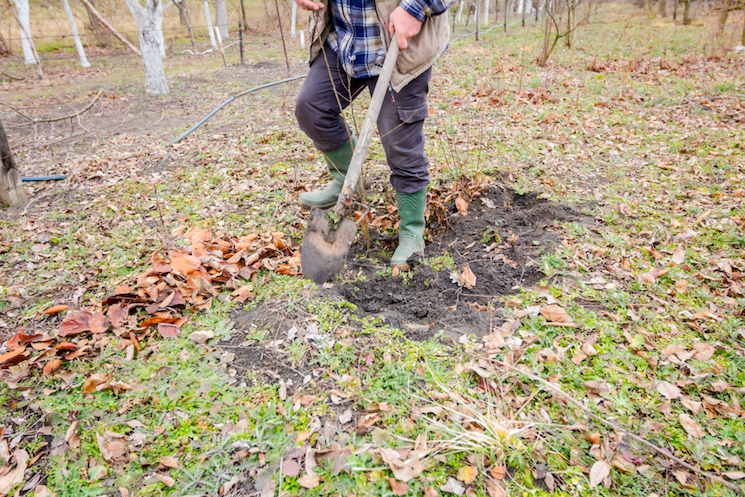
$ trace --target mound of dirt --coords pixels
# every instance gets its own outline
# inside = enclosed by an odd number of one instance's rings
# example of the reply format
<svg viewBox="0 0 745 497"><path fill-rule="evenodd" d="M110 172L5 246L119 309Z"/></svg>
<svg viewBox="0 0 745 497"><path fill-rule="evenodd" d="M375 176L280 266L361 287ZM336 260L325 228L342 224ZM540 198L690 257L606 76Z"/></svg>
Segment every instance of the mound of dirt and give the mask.
<svg viewBox="0 0 745 497"><path fill-rule="evenodd" d="M588 221L585 217L571 207L539 198L537 193L519 194L501 185L491 187L469 205L467 215L460 215L454 203L449 209L446 227L441 233L429 236L423 260L409 272L392 278L385 265L396 246L396 241L371 234L371 254L366 259L364 242L354 245L347 264L348 272L325 295L338 293L346 300L356 305L358 314L380 316L386 324L405 330L410 338L425 339L442 330L454 338L468 333L481 336L490 332L494 313L487 305L496 298L514 293L521 287L530 287L544 276L539 267L541 255L551 252L558 239L558 221ZM453 282L453 273L460 274L468 266L476 278L476 284L469 289Z"/></svg>

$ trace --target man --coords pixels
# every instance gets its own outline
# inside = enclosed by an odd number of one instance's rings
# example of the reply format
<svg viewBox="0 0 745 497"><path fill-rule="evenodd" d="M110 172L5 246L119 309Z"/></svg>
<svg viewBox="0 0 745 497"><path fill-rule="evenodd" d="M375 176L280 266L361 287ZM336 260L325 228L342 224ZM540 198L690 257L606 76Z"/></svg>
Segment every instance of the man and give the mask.
<svg viewBox="0 0 745 497"><path fill-rule="evenodd" d="M324 155L333 179L323 190L300 194L299 201L304 208L317 207L323 209L335 205L342 188L345 175L352 157L355 140L341 113L366 86L372 94L389 44L394 33L401 51L391 79L390 89L384 100L377 122L378 129L391 172L390 181L396 192L399 215L399 244L391 260L393 267L408 268L407 261L411 256L424 250L426 192L429 182L428 159L424 151L423 123L428 114L426 99L432 66L439 55L443 53L449 40L449 29L446 12L452 0L326 0L327 4L306 0L295 0L299 7L312 12L310 59L310 70L296 100L296 116L300 127Z"/></svg>

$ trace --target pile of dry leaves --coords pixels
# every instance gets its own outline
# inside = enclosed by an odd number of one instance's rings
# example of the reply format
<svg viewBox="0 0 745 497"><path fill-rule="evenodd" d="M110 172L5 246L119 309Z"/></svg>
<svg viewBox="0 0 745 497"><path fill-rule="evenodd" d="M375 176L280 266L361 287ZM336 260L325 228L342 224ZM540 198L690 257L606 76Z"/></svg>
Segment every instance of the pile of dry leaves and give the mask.
<svg viewBox="0 0 745 497"><path fill-rule="evenodd" d="M117 344L131 360L140 349L140 343L157 331L164 338L177 337L186 319L184 312L187 308L198 310L210 308L214 298L244 302L253 296L251 282L260 268L287 275L302 275L299 254L282 232L253 233L239 237L232 237L219 233L213 236L211 230L191 228L183 236L191 243L182 250L169 250L166 257L153 252L151 267L140 275L116 286L115 294L86 308L69 312L61 322L58 329L47 333L27 334L22 328L3 345L5 353L0 356L0 370L6 370L5 382L15 386L35 368L41 368L44 375L52 375L61 368L63 361L92 355L110 342L109 330L120 339ZM91 378L82 386L85 392L128 389L126 385L108 382L107 374L100 378ZM68 305L57 305L47 309L44 314L55 314L68 310ZM232 289L231 295L220 294L219 288ZM9 370L13 365L23 366Z"/></svg>

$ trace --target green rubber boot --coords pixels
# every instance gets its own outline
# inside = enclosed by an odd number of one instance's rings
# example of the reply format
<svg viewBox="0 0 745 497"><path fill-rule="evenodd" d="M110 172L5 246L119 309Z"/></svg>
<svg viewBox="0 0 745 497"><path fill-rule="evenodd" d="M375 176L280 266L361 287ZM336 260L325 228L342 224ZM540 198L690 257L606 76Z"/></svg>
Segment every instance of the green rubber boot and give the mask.
<svg viewBox="0 0 745 497"><path fill-rule="evenodd" d="M416 253L423 253L425 246L423 236L425 229L425 213L427 189L425 188L417 192L413 193L396 192L398 209L400 218L398 238L399 236L399 244L391 259L391 265L400 269L411 269L407 261L410 257Z"/></svg>
<svg viewBox="0 0 745 497"><path fill-rule="evenodd" d="M353 155L353 145L356 145L356 139L352 138L352 141L346 143L340 148L332 151L323 153L333 180L322 189L317 191L309 192L305 192L299 195L299 204L303 207L309 209L313 207L321 209L326 209L335 205L342 190L345 177Z"/></svg>

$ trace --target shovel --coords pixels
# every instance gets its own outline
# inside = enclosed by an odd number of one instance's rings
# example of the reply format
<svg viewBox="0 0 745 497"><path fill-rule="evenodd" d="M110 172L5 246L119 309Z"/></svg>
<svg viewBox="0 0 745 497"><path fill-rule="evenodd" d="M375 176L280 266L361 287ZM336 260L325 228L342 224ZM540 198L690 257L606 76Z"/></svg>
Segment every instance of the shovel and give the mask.
<svg viewBox="0 0 745 497"><path fill-rule="evenodd" d="M342 191L334 208L334 214L340 221L335 230L322 210L315 207L311 209L301 249L301 263L305 277L319 284L326 282L340 270L346 259L360 222L366 217L366 212L356 223L345 217L354 204L354 192L358 183L364 161L367 155L375 125L385 96L388 91L391 75L398 57L399 49L395 34L391 40L383 66L375 87L345 179Z"/></svg>

